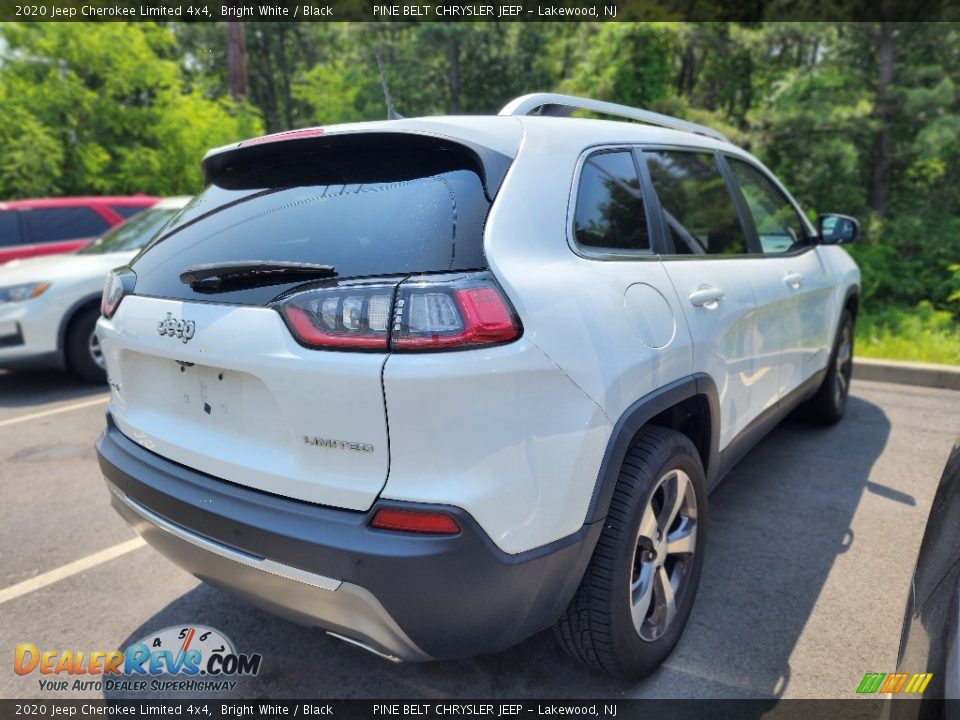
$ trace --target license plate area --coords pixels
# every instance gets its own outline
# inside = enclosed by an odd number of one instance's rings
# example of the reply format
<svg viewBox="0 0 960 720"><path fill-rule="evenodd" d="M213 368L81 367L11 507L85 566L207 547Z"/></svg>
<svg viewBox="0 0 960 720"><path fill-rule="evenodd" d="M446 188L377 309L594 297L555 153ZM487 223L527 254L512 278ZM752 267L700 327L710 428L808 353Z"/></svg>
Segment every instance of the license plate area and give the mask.
<svg viewBox="0 0 960 720"><path fill-rule="evenodd" d="M181 361L173 361L172 377L172 385L176 390L176 400L182 414L187 417L207 416L225 421L243 411L243 384L239 373L217 368Z"/></svg>

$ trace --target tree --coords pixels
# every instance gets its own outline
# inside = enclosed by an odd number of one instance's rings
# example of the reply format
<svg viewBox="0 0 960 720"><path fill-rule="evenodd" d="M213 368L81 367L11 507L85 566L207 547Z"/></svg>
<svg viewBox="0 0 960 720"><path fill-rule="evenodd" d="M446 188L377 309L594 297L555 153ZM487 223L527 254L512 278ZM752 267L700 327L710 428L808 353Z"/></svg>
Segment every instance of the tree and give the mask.
<svg viewBox="0 0 960 720"><path fill-rule="evenodd" d="M168 27L149 23L108 23L84 25L82 33L70 23L6 24L0 25L0 37L8 50L0 71L0 109L6 121L0 132L5 151L0 159L0 191L5 196L56 194L151 192L161 194L195 192L201 188L199 161L206 149L260 132L260 122L248 106L223 100L208 100L198 92L186 92L176 57L175 38Z"/></svg>

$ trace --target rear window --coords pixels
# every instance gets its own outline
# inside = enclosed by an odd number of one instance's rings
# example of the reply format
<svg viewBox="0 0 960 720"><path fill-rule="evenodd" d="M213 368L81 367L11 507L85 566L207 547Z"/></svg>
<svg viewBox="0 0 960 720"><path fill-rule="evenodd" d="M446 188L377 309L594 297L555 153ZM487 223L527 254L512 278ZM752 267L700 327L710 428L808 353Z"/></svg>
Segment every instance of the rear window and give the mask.
<svg viewBox="0 0 960 720"><path fill-rule="evenodd" d="M334 265L339 278L393 275L486 268L481 239L489 206L479 172L470 159L445 149L432 159L427 152L410 159L403 153L375 159L318 153L230 172L215 180L181 212L165 230L132 264L137 274L136 294L141 295L245 304L266 304L294 283L216 293L198 293L179 281L180 272L199 264L258 260L303 262Z"/></svg>
<svg viewBox="0 0 960 720"><path fill-rule="evenodd" d="M109 228L110 224L91 208L85 207L68 207L66 208L53 208L31 209L23 212L30 242L41 243L96 237Z"/></svg>

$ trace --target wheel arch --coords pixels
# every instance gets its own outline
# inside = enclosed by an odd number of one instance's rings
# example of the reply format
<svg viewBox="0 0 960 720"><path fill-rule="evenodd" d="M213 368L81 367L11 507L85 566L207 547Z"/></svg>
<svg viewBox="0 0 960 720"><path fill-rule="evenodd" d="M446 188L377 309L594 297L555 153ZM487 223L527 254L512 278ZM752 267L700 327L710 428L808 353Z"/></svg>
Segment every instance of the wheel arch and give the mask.
<svg viewBox="0 0 960 720"><path fill-rule="evenodd" d="M845 293L842 306L843 310L849 311L855 324L858 315L860 300L860 287L855 285L848 288Z"/></svg>
<svg viewBox="0 0 960 720"><path fill-rule="evenodd" d="M66 344L67 335L71 326L76 319L79 313L91 307L96 307L99 303L101 296L100 294L91 294L81 298L68 307L62 316L58 330L57 339L57 350L64 363L68 363Z"/></svg>
<svg viewBox="0 0 960 720"><path fill-rule="evenodd" d="M699 373L676 380L632 403L616 422L603 457L586 518L587 523L595 522L606 517L623 461L630 446L642 428L652 425L674 429L690 437L699 451L706 475L708 488L713 487L719 467L719 397L716 385L709 375Z"/></svg>

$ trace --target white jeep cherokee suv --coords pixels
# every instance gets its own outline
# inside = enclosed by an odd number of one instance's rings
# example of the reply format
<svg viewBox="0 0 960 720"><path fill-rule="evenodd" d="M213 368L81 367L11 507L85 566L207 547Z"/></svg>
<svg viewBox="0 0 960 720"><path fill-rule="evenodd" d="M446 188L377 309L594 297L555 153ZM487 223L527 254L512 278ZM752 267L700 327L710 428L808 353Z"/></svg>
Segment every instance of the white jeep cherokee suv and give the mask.
<svg viewBox="0 0 960 720"><path fill-rule="evenodd" d="M108 279L98 327L112 391L98 455L118 512L155 548L192 573L253 603L395 660L441 659L499 651L553 624L562 646L587 665L621 677L638 678L652 671L673 649L691 612L705 550L708 493L739 458L798 403L827 424L842 417L849 385L860 272L840 245L857 235L855 220L824 215L815 229L783 187L757 160L709 129L641 110L545 93L516 99L495 116L404 119L281 133L213 150L202 161L208 185L149 247ZM575 107L641 123L555 117Z"/></svg>

